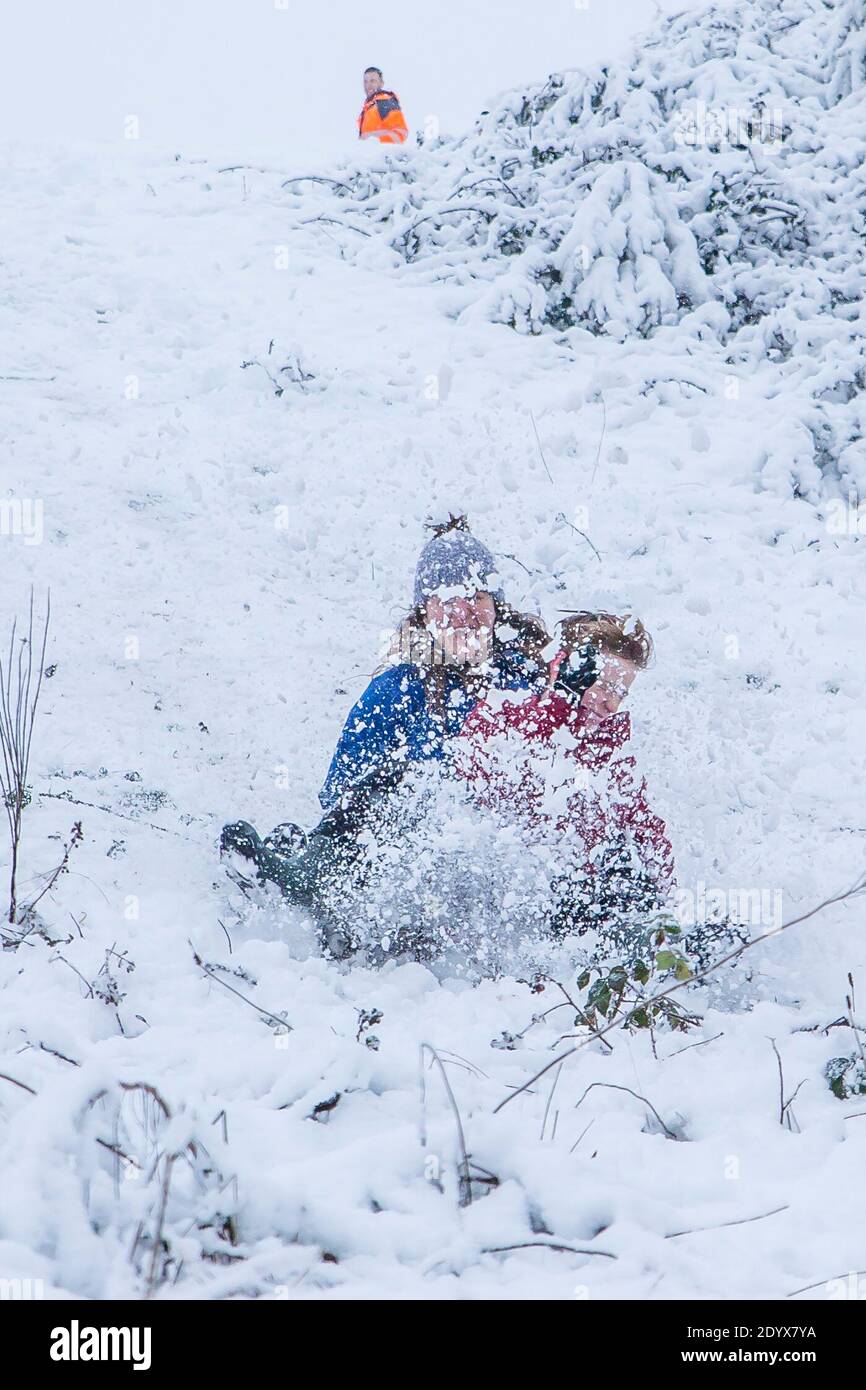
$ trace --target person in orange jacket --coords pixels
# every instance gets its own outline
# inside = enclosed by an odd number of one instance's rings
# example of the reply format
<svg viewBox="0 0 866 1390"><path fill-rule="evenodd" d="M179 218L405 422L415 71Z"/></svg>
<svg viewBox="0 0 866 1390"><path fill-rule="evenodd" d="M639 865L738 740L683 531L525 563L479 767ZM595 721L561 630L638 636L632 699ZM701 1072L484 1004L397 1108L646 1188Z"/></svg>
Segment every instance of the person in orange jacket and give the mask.
<svg viewBox="0 0 866 1390"><path fill-rule="evenodd" d="M383 144L397 144L406 141L409 131L398 98L394 92L384 88L382 71L374 66L365 70L363 79L366 98L358 119L359 139L377 138Z"/></svg>

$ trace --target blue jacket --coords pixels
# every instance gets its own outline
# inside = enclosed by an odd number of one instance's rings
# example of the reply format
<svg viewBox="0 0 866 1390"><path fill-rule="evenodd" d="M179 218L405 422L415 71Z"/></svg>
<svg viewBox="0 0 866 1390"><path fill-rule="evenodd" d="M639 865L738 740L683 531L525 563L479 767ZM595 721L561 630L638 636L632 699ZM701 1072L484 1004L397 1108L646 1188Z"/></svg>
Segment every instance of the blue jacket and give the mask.
<svg viewBox="0 0 866 1390"><path fill-rule="evenodd" d="M347 718L319 798L324 809L329 809L345 791L375 769L392 759L400 762L441 759L445 756L447 740L459 733L467 716L477 701L475 696L465 692L456 673L447 680L444 719L434 717L428 709L423 682L417 666L403 663L390 668L373 678ZM520 654L505 652L497 662L492 685L499 689L520 689L529 687L534 671Z"/></svg>

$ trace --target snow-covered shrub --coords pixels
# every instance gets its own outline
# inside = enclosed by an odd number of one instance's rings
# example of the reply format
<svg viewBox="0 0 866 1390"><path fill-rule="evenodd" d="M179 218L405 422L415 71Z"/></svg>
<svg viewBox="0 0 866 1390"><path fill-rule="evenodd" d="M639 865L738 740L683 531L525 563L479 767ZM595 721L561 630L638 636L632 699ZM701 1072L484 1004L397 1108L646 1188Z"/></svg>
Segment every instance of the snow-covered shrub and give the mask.
<svg viewBox="0 0 866 1390"><path fill-rule="evenodd" d="M226 1134L211 1129L206 1146L194 1121L182 1112L175 1113L157 1089L146 1083L123 1082L99 1090L86 1102L81 1123L82 1146L95 1142L99 1161L85 1163L84 1203L91 1226L99 1233L111 1231L128 1242L129 1258L143 1294L152 1295L162 1284L178 1282L186 1265L192 1275L200 1260L226 1262L233 1258L232 1247L238 1242L235 1210L237 1199L232 1178L222 1173L213 1153L225 1149Z"/></svg>
<svg viewBox="0 0 866 1390"><path fill-rule="evenodd" d="M528 334L579 329L621 340L680 329L717 342L729 364L777 363L789 411L799 417L812 400L822 407L821 427L787 481L796 494L815 496L825 477L835 487L843 476L866 485L863 451L849 452L861 435L856 400L866 381L863 241L866 223L866 1L758 0L741 7L712 5L662 20L616 63L552 74L545 82L507 94L462 138L439 140L373 168L349 164L335 180L305 185L299 205L306 223L317 196L329 204L320 214L353 232L340 254L367 256L387 251L392 269L453 287L452 312L468 320L491 319Z"/></svg>
<svg viewBox="0 0 866 1390"><path fill-rule="evenodd" d="M577 980L577 987L583 996L574 1022L595 1031L619 1018L626 1029L654 1029L660 1026L683 1032L701 1022L700 1017L684 1007L679 1000L664 996L666 987L676 982L683 983L691 978L693 971L682 948L681 931L676 925L656 923L642 929L633 927L624 943L623 960L613 965L592 965L583 970Z"/></svg>
<svg viewBox="0 0 866 1390"><path fill-rule="evenodd" d="M832 1058L826 1065L824 1073L831 1091L840 1099L846 1099L852 1096L866 1094L866 1064L858 1051L850 1055Z"/></svg>

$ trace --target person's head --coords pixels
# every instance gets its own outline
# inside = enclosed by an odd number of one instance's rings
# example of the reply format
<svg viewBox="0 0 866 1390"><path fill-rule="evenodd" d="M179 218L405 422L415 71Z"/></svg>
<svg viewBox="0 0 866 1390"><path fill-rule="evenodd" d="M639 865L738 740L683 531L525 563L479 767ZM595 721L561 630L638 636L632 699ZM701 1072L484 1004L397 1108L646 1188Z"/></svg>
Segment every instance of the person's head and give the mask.
<svg viewBox="0 0 866 1390"><path fill-rule="evenodd" d="M376 67L368 67L365 71L363 77L364 88L366 96L369 97L383 89L383 75L381 70Z"/></svg>
<svg viewBox="0 0 866 1390"><path fill-rule="evenodd" d="M431 708L441 713L448 685L446 677L456 675L466 687L476 687L480 694L497 661L516 657L527 664L527 676L545 682L547 666L542 653L551 640L540 618L518 612L505 601L491 552L470 533L465 516L451 516L447 522L432 525L433 536L422 549L415 572L413 608L394 635L388 659L389 664L408 662L419 668Z"/></svg>
<svg viewBox="0 0 866 1390"><path fill-rule="evenodd" d="M580 698L584 727L591 733L618 711L627 696L637 674L649 665L653 649L652 639L640 620L630 620L630 615L619 617L611 614L582 612L571 616L562 623L562 647L572 665L583 665L587 672L587 686Z"/></svg>
<svg viewBox="0 0 866 1390"><path fill-rule="evenodd" d="M450 515L448 521L432 525L433 535L423 548L416 567L414 586L414 610L423 612L424 624L431 635L439 660L446 664L458 666L480 664L491 657L497 603L504 597L497 581L494 558L488 548L471 534L465 517Z"/></svg>

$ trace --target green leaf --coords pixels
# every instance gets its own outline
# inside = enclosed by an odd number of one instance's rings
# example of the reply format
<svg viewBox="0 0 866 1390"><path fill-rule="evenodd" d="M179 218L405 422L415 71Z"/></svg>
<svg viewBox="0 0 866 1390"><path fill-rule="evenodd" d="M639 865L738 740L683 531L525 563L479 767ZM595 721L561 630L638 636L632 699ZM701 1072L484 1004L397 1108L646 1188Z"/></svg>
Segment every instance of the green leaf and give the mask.
<svg viewBox="0 0 866 1390"><path fill-rule="evenodd" d="M667 970L674 969L677 963L677 956L671 949L666 949L658 952L655 959L655 964L658 970Z"/></svg>
<svg viewBox="0 0 866 1390"><path fill-rule="evenodd" d="M588 1004L596 1009L602 1014L606 1016L611 1000L611 991L605 979L598 979L588 994Z"/></svg>
<svg viewBox="0 0 866 1390"><path fill-rule="evenodd" d="M633 977L641 984L646 984L650 977L650 972L648 967L643 960L638 960L633 967Z"/></svg>
<svg viewBox="0 0 866 1390"><path fill-rule="evenodd" d="M591 973L589 970L585 970L577 979L577 986L579 990L585 989L589 985L591 978Z"/></svg>
<svg viewBox="0 0 866 1390"><path fill-rule="evenodd" d="M677 981L683 981L692 978L692 972L687 962L684 958L680 957L677 961L675 971L675 977Z"/></svg>

